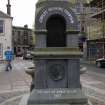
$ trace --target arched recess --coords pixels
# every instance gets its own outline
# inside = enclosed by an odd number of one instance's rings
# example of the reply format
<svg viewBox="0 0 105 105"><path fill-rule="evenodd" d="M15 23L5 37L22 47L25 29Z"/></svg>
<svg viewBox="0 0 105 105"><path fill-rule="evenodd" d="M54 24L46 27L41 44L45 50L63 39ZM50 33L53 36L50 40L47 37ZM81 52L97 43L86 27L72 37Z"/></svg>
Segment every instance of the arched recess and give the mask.
<svg viewBox="0 0 105 105"><path fill-rule="evenodd" d="M55 15L51 15L48 19L46 23L47 35L47 40L46 41L47 47L65 47L66 45L66 22L64 17L58 14L53 14Z"/></svg>

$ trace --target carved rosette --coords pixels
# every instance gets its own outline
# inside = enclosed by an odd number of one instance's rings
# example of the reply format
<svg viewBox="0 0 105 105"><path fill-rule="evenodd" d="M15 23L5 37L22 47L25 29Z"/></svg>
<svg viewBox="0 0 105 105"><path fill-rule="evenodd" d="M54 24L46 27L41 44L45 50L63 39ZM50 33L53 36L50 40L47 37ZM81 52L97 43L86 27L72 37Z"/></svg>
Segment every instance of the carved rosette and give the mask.
<svg viewBox="0 0 105 105"><path fill-rule="evenodd" d="M52 64L54 65L50 65L48 69L48 74L51 79L55 81L57 81L62 80L65 76L65 70L64 65L60 64Z"/></svg>

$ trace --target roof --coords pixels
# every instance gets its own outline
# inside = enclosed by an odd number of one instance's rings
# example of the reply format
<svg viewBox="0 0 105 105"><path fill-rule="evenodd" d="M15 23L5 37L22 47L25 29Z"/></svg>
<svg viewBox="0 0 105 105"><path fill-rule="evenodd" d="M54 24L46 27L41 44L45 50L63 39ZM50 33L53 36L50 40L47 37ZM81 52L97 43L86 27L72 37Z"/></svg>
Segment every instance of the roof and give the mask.
<svg viewBox="0 0 105 105"><path fill-rule="evenodd" d="M63 0L65 1L69 1L74 4L78 1L80 1L84 3L89 3L94 0ZM40 1L47 1L45 0L37 0Z"/></svg>
<svg viewBox="0 0 105 105"><path fill-rule="evenodd" d="M89 3L94 0L70 0L71 3L81 2L84 3Z"/></svg>
<svg viewBox="0 0 105 105"><path fill-rule="evenodd" d="M0 12L0 18L12 18L12 17L5 13L1 11Z"/></svg>
<svg viewBox="0 0 105 105"><path fill-rule="evenodd" d="M32 29L31 28L27 28L19 26L13 26L13 29L22 30L28 30L32 31Z"/></svg>

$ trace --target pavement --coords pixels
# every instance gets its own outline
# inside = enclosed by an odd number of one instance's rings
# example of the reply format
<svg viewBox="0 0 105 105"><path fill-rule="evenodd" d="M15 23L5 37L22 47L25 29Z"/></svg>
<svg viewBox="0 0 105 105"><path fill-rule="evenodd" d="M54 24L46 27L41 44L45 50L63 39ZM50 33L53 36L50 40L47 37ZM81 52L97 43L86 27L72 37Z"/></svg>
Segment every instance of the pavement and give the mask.
<svg viewBox="0 0 105 105"><path fill-rule="evenodd" d="M12 62L13 72L14 70L17 71L22 71L26 69L27 67L34 66L33 62L30 60L23 60L23 58L21 57L17 57L19 58L15 58ZM0 61L0 72L5 71L5 67L6 65L5 61Z"/></svg>
<svg viewBox="0 0 105 105"><path fill-rule="evenodd" d="M5 62L0 62L0 105L19 105L19 102L21 102L22 97L25 95L29 94L30 87L31 81L31 77L25 73L25 70L26 68L34 66L33 62L28 60L24 60L21 58L16 58L12 63L13 69L12 71L6 72L5 69ZM105 104L101 103L103 104L96 104L99 102L97 101L96 103L96 98L94 101L93 98L95 95L97 98L97 95L100 96L99 98L104 100L105 95L100 94L100 92L103 93L103 91L100 91L102 89L98 89L99 90L98 92L97 89L97 88L93 88L92 85L96 83L100 84L100 80L99 82L96 81L97 77L93 78L94 74L94 72L92 76L92 72L88 72L88 73L82 75L81 80L83 84L83 88L84 86L85 88L84 90L86 95L89 95L89 97L92 97L92 102L93 100L95 104L94 105L105 105ZM94 65L94 62L93 64L87 61L83 61L82 63L90 65ZM98 93L96 95L96 90ZM99 75L97 72L97 76ZM101 78L101 75L100 76Z"/></svg>
<svg viewBox="0 0 105 105"><path fill-rule="evenodd" d="M81 64L85 64L94 66L96 63L94 60L80 59Z"/></svg>
<svg viewBox="0 0 105 105"><path fill-rule="evenodd" d="M92 64L87 64L89 63L85 64L87 63L83 64L83 67L84 65L87 69L87 72L85 74L81 75L81 80L84 91L84 92L86 95L87 96L88 96L92 103L95 103L92 105L105 105L105 68L97 68L95 64L94 63Z"/></svg>
<svg viewBox="0 0 105 105"><path fill-rule="evenodd" d="M25 69L29 67L33 66L33 62L31 61L26 61L21 59L23 58L16 58L12 63L13 68L12 71L7 72L6 70L5 72L5 62L0 62L0 105L18 105L18 104L20 100L23 95L24 94L29 93L31 81L31 77L25 73Z"/></svg>

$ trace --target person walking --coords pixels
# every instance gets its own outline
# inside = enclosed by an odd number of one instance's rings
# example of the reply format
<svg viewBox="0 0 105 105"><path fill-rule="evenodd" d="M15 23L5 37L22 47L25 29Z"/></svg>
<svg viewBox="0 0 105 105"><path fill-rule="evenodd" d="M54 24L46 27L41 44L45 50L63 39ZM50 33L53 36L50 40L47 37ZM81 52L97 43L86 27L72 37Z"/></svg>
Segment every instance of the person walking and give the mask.
<svg viewBox="0 0 105 105"><path fill-rule="evenodd" d="M9 48L11 47L7 47L7 50L5 52L6 66L5 72L6 71L12 70L12 67L11 62L13 59L13 51Z"/></svg>

